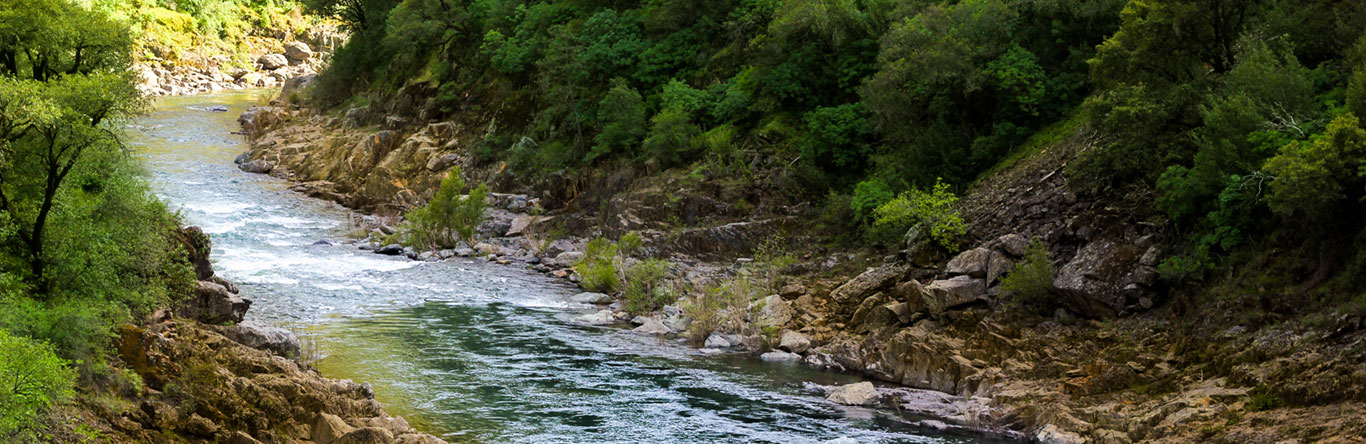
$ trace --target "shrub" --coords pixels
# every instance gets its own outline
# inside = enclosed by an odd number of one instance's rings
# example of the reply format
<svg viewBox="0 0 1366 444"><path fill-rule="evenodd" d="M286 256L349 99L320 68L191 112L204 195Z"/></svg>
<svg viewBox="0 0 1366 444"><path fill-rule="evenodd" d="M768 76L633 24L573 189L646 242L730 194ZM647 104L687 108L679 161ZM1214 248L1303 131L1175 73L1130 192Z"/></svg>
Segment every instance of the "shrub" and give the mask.
<svg viewBox="0 0 1366 444"><path fill-rule="evenodd" d="M1271 391L1266 385L1259 385L1252 390L1249 394L1249 399L1245 407L1246 411L1253 412L1264 411L1279 408L1285 405L1284 400Z"/></svg>
<svg viewBox="0 0 1366 444"><path fill-rule="evenodd" d="M442 181L437 192L427 204L412 211L407 216L408 222L402 230L402 242L413 247L430 248L452 247L462 240L472 247L477 239L477 227L483 219L489 191L486 185L482 184L470 191L468 195L458 195L466 186L459 167L454 167Z"/></svg>
<svg viewBox="0 0 1366 444"><path fill-rule="evenodd" d="M691 320L686 331L687 340L696 345L703 343L712 332L721 331L744 332L750 304L761 296L757 286L749 276L741 275L715 286L710 287L687 301L682 306L683 313Z"/></svg>
<svg viewBox="0 0 1366 444"><path fill-rule="evenodd" d="M576 265L576 269L581 277L581 286L585 289L591 291L612 294L620 290L622 282L618 271L617 260L618 246L605 238L598 238L589 242L585 249L585 256Z"/></svg>
<svg viewBox="0 0 1366 444"><path fill-rule="evenodd" d="M886 182L880 179L875 178L860 182L855 187L851 198L850 207L857 224L861 226L873 222L875 210L896 197Z"/></svg>
<svg viewBox="0 0 1366 444"><path fill-rule="evenodd" d="M1016 301L1025 306L1035 308L1046 308L1049 302L1048 298L1055 288L1053 282L1056 271L1048 256L1048 248L1036 238L1030 245L1023 260L1014 267L1012 271L1001 280L1001 291L1015 295Z"/></svg>
<svg viewBox="0 0 1366 444"><path fill-rule="evenodd" d="M940 180L929 192L917 190L906 192L878 207L875 211L874 231L879 238L886 239L906 233L913 226L920 225L941 248L950 251L956 251L958 247L958 237L966 233L966 226L957 209L958 197L949 190L949 185Z"/></svg>
<svg viewBox="0 0 1366 444"><path fill-rule="evenodd" d="M648 313L661 308L675 300L674 295L664 283L664 279L669 271L671 265L668 261L657 259L647 259L631 266L626 270L625 297L625 307L627 311L636 314Z"/></svg>
<svg viewBox="0 0 1366 444"><path fill-rule="evenodd" d="M22 442L32 439L30 435L37 418L45 409L71 395L75 375L66 361L56 356L49 345L23 337L11 335L8 331L0 329L0 440L7 442Z"/></svg>
<svg viewBox="0 0 1366 444"><path fill-rule="evenodd" d="M1358 118L1348 113L1334 119L1328 126L1323 136L1309 143L1295 141L1283 147L1277 155L1266 162L1262 170L1276 178L1271 183L1265 199L1272 212L1288 219L1316 220L1328 216L1343 200L1361 195L1361 167L1366 165L1366 130L1360 128Z"/></svg>

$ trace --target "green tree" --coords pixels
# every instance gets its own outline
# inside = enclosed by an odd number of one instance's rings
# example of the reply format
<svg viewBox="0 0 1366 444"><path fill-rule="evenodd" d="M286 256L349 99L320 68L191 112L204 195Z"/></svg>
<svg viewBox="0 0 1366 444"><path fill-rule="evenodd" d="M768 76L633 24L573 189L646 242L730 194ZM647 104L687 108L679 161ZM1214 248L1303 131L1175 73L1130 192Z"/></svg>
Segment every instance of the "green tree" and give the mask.
<svg viewBox="0 0 1366 444"><path fill-rule="evenodd" d="M596 159L605 157L613 153L627 153L640 142L646 131L646 114L644 101L640 93L629 86L624 79L619 78L612 81L612 87L603 98L599 105L598 120L602 130L595 139L597 144L583 161L590 163Z"/></svg>
<svg viewBox="0 0 1366 444"><path fill-rule="evenodd" d="M467 195L460 195L467 186L458 167L453 167L442 181L436 193L428 203L407 213L408 225L404 231L405 243L417 247L433 249L452 247L456 246L458 241L463 241L472 248L477 240L477 227L482 221L486 210L489 191L485 184L472 188Z"/></svg>
<svg viewBox="0 0 1366 444"><path fill-rule="evenodd" d="M0 329L0 438L6 442L24 442L32 439L36 420L43 411L52 405L62 401L73 394L74 375L66 361L56 356L48 345L26 338L12 335L4 329Z"/></svg>
<svg viewBox="0 0 1366 444"><path fill-rule="evenodd" d="M1361 129L1358 118L1349 113L1335 118L1327 127L1323 135L1309 142L1295 141L1281 148L1279 153L1268 161L1262 170L1274 178L1265 197L1267 204L1274 213L1289 220L1316 221L1333 217L1349 196L1359 198L1363 192L1363 168L1366 164L1366 130Z"/></svg>

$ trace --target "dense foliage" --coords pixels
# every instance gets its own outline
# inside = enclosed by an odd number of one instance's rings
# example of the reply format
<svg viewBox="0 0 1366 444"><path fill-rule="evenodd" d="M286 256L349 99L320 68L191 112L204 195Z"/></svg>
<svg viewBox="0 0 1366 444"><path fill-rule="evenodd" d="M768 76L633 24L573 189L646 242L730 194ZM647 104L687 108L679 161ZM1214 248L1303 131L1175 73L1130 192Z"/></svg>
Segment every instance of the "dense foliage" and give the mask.
<svg viewBox="0 0 1366 444"><path fill-rule="evenodd" d="M126 23L106 13L63 0L25 0L0 7L0 77L0 307L0 331L7 349L0 353L0 369L33 371L40 387L17 395L13 412L7 400L4 414L33 415L72 382L65 362L75 363L86 381L95 382L112 374L104 364L115 325L133 320L189 291L194 278L175 234L179 222L148 190L137 165L118 138L125 119L145 108L146 101L136 93L128 72L133 42Z"/></svg>
<svg viewBox="0 0 1366 444"><path fill-rule="evenodd" d="M34 440L36 419L42 410L72 394L72 376L66 361L54 355L46 345L27 338L14 336L0 328L0 356L5 356L0 361L0 440L7 442L28 442Z"/></svg>
<svg viewBox="0 0 1366 444"><path fill-rule="evenodd" d="M484 159L504 159L529 179L546 172L640 162L667 168L687 165L712 177L749 176L756 157L795 169L780 185L814 199L849 193L860 181L875 180L885 190L881 200L859 203L872 210L904 191L932 186L941 176L949 185L963 186L1040 128L1078 104L1089 90L1086 60L1118 23L1119 0L1081 2L980 0L966 1L685 0L612 3L505 0L313 0L308 5L346 21L355 34L318 81L313 97L327 107L379 98L412 84L435 92L427 103L441 114L496 112L500 116L484 144ZM869 227L871 216L856 222Z"/></svg>

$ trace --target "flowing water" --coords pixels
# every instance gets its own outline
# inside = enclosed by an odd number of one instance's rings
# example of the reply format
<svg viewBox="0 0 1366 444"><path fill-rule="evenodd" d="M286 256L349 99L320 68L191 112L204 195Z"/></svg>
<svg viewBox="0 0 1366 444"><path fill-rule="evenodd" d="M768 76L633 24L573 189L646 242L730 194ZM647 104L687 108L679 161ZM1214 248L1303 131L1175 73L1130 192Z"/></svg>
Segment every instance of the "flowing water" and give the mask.
<svg viewBox="0 0 1366 444"><path fill-rule="evenodd" d="M834 405L800 388L800 382L849 383L858 378L794 365L765 364L742 354L708 356L670 340L634 334L624 329L579 326L569 320L588 308L566 302L575 289L533 272L469 259L427 263L368 253L341 243L352 215L339 206L290 192L283 180L238 171L231 160L246 149L234 120L239 113L264 97L260 92L162 99L153 113L130 125L129 141L146 161L155 191L182 214L186 223L199 226L213 238L213 261L219 274L239 283L243 294L255 300L247 318L296 330L315 351L323 375L373 383L379 401L423 430L456 442L500 443L509 442L818 442L847 437L861 443L981 443L981 438L937 435L908 426L908 419L892 413ZM209 112L212 105L227 105L229 112Z"/></svg>

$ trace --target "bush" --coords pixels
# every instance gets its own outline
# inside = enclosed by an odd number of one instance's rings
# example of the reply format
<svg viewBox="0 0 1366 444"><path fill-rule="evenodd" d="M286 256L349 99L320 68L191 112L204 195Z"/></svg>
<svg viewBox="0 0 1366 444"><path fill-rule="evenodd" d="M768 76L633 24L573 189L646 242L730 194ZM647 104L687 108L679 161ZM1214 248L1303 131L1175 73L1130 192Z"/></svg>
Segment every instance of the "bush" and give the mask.
<svg viewBox="0 0 1366 444"><path fill-rule="evenodd" d="M750 304L761 296L755 283L748 276L742 275L722 282L720 285L710 287L682 304L684 315L691 319L686 331L687 340L695 345L701 345L712 332L722 331L743 332Z"/></svg>
<svg viewBox="0 0 1366 444"><path fill-rule="evenodd" d="M626 270L625 299L625 307L627 311L636 314L648 313L659 309L675 300L675 295L664 285L664 279L669 271L671 265L668 261L657 259L647 259L631 266Z"/></svg>
<svg viewBox="0 0 1366 444"><path fill-rule="evenodd" d="M32 439L33 428L37 418L49 407L72 395L75 374L68 366L68 362L56 356L49 345L26 338L12 335L7 331L0 328L0 442L24 442Z"/></svg>
<svg viewBox="0 0 1366 444"><path fill-rule="evenodd" d="M1361 197L1362 166L1366 166L1366 130L1360 128L1358 118L1349 113L1334 119L1328 126L1324 135L1309 143L1293 142L1281 148L1279 154L1267 161L1263 170L1275 178L1271 183L1265 199L1272 212L1287 219L1317 220L1330 215L1344 201L1351 197Z"/></svg>
<svg viewBox="0 0 1366 444"><path fill-rule="evenodd" d="M1011 272L1001 280L1001 291L1015 295L1016 301L1025 306L1033 308L1046 308L1049 303L1049 297L1055 289L1053 282L1056 271L1048 256L1048 248L1036 238L1030 245L1023 260L1014 267Z"/></svg>
<svg viewBox="0 0 1366 444"><path fill-rule="evenodd" d="M950 252L958 250L958 238L966 233L966 226L957 209L958 197L949 190L949 185L941 181L937 181L934 187L928 192L917 190L906 192L877 208L874 212L876 217L874 223L875 236L884 239L892 239L905 234L912 226L920 225L940 247Z"/></svg>
<svg viewBox="0 0 1366 444"><path fill-rule="evenodd" d="M581 278L581 286L586 290L603 293L613 294L621 289L621 277L618 273L617 259L618 249L617 245L604 238L596 238L586 245L584 258L574 265Z"/></svg>
<svg viewBox="0 0 1366 444"><path fill-rule="evenodd" d="M427 204L412 211L407 216L408 222L402 229L402 242L414 247L431 249L456 246L458 241L464 241L472 248L477 238L477 227L482 222L487 205L488 188L483 183L462 197L459 193L467 186L458 167L453 167L442 181L439 189Z"/></svg>

